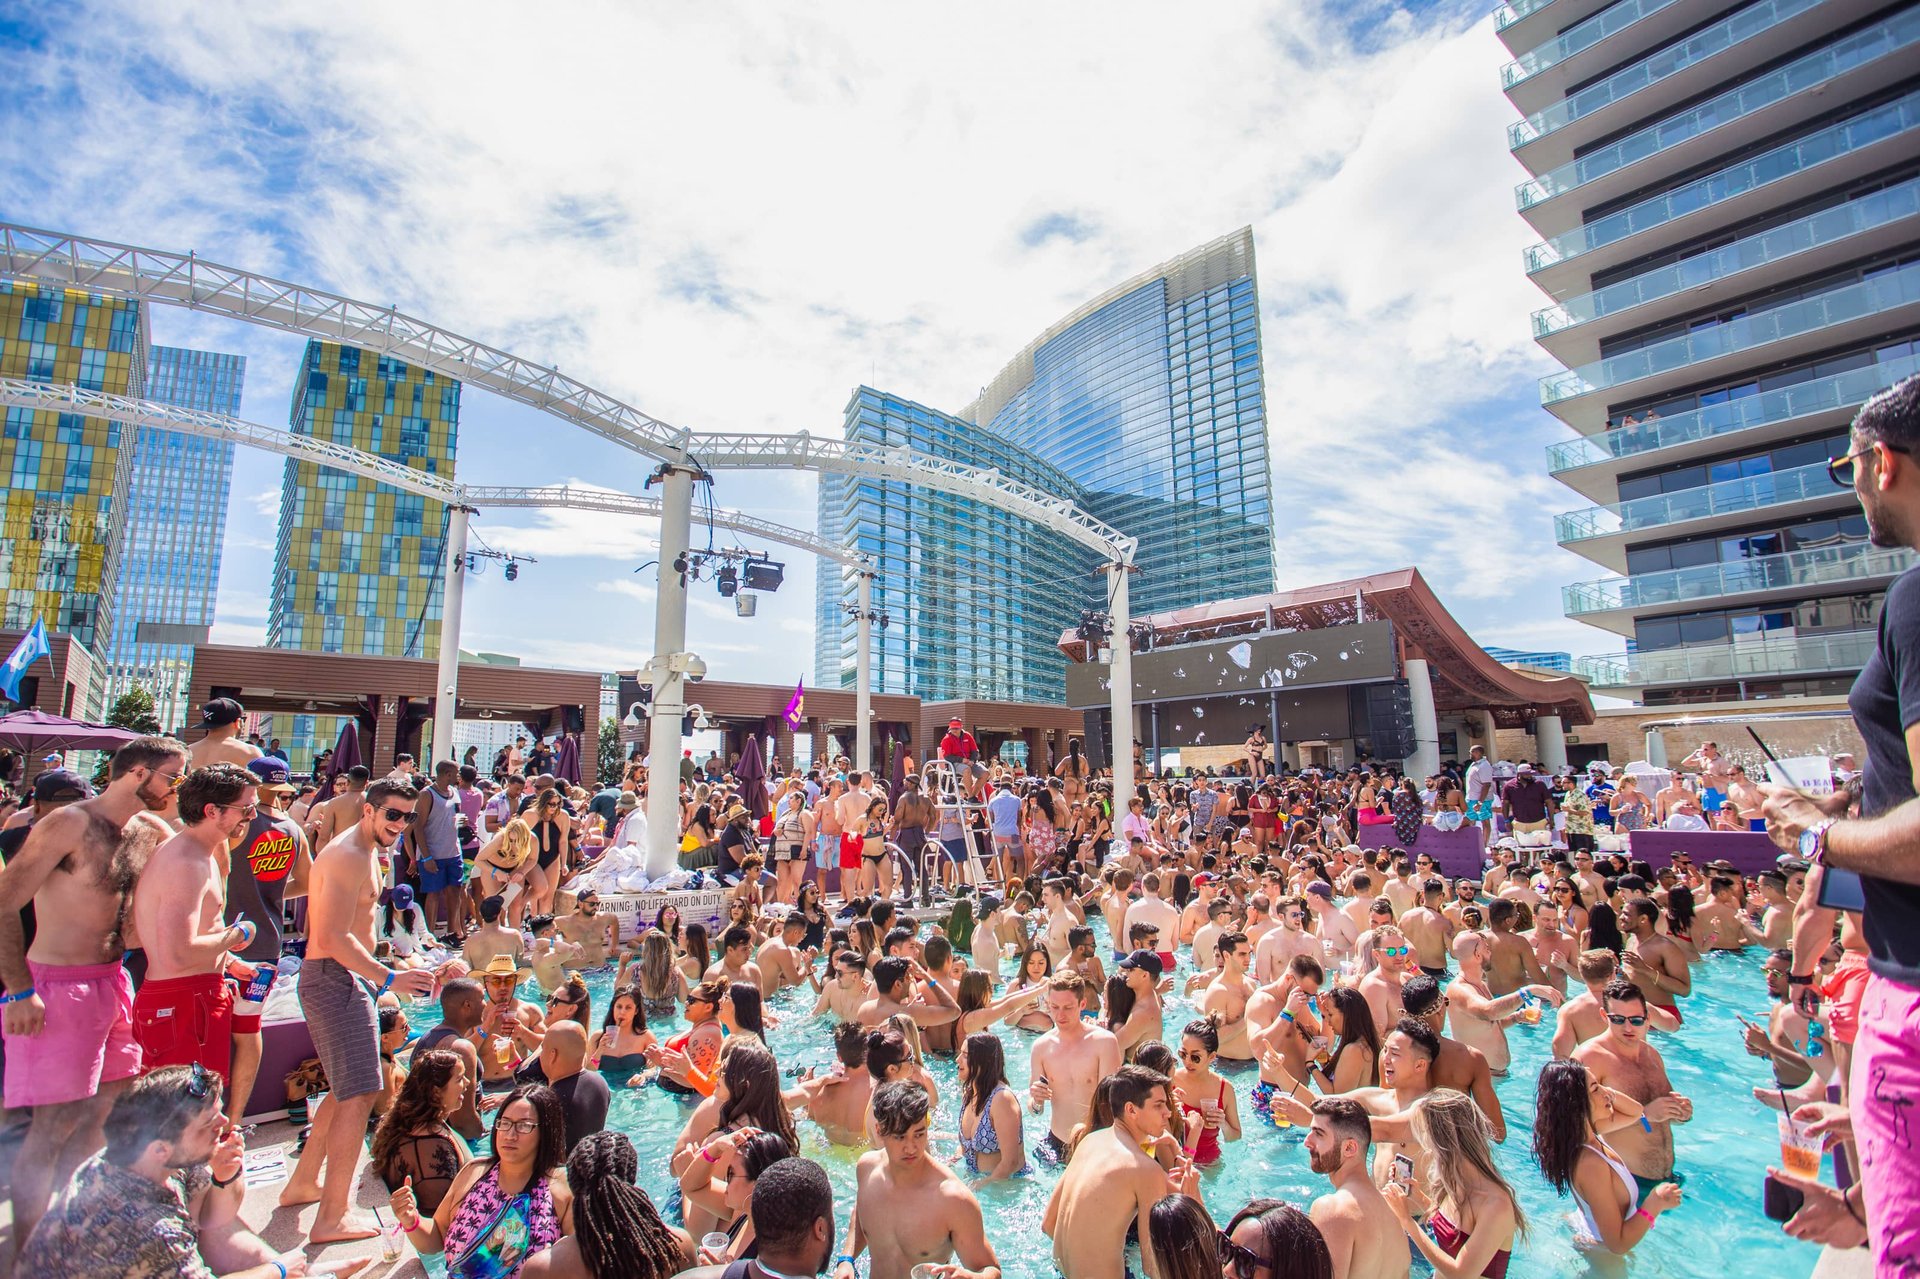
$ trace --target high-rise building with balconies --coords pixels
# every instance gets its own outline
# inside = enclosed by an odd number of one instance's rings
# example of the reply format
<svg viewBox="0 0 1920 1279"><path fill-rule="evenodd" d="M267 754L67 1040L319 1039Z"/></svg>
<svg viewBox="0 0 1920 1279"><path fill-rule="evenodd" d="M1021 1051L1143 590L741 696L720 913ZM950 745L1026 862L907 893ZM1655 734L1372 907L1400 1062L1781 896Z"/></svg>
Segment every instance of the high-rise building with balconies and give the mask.
<svg viewBox="0 0 1920 1279"><path fill-rule="evenodd" d="M1030 343L957 415L885 392L859 387L846 407L846 439L907 447L933 458L986 468L1068 500L1140 542L1130 600L1137 615L1274 590L1273 513L1252 233L1243 228L1130 279L1077 308ZM878 572L872 605L890 624L874 631L875 691L940 700L1060 701L1065 695L1065 663L1057 638L1085 609L1104 610L1104 587L1089 552L1020 518L975 500L894 482L822 475L819 494L820 534L867 552ZM816 678L830 688L852 683L855 662L852 577L822 571L816 601Z"/></svg>
<svg viewBox="0 0 1920 1279"><path fill-rule="evenodd" d="M1868 652L1885 586L1914 560L1909 551L1873 548L1853 494L1830 480L1824 462L1842 452L1850 417L1871 394L1920 369L1920 5L1857 0L1514 0L1496 10L1496 31L1515 58L1501 73L1507 95L1524 118L1510 128L1511 151L1532 176L1517 188L1519 212L1542 238L1525 252L1526 270L1550 301L1532 317L1535 340L1567 369L1542 381L1541 402L1575 434L1549 450L1550 471L1588 504L1556 517L1557 541L1609 572L1564 589L1565 614L1610 632L1618 652L1575 662L1597 691L1657 705L1844 693Z"/></svg>

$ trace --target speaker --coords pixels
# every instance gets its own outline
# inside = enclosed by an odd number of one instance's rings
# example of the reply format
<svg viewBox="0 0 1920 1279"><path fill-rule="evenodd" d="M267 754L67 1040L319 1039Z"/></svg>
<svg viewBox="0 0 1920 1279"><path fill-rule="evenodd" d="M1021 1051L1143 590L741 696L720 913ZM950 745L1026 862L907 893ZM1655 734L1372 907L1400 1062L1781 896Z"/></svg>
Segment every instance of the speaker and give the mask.
<svg viewBox="0 0 1920 1279"><path fill-rule="evenodd" d="M1361 736L1363 721L1366 736L1370 737L1372 753L1377 759L1402 760L1414 753L1417 745L1413 722L1410 689L1404 679L1355 687L1355 700L1363 704L1355 706L1355 737Z"/></svg>
<svg viewBox="0 0 1920 1279"><path fill-rule="evenodd" d="M1107 730L1111 717L1111 711L1095 709L1083 712L1084 751L1092 767L1103 767L1109 760L1110 750Z"/></svg>

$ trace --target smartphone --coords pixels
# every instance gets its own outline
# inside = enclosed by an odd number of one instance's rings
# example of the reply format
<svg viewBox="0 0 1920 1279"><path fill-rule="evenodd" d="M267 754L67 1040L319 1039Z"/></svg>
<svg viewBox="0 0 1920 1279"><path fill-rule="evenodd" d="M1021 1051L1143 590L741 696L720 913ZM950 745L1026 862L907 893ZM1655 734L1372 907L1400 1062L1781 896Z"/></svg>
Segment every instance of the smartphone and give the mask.
<svg viewBox="0 0 1920 1279"><path fill-rule="evenodd" d="M1771 1174L1765 1178L1763 1189L1763 1210L1766 1217L1771 1220L1784 1223L1800 1211L1804 1203L1804 1192L1777 1180Z"/></svg>
<svg viewBox="0 0 1920 1279"><path fill-rule="evenodd" d="M1823 866L1820 886L1816 901L1818 907L1861 913L1865 909L1864 890L1860 875L1855 872Z"/></svg>
<svg viewBox="0 0 1920 1279"><path fill-rule="evenodd" d="M1412 1185L1414 1169L1414 1165L1411 1158L1403 1154L1396 1154L1393 1160L1392 1180L1406 1190L1410 1190Z"/></svg>

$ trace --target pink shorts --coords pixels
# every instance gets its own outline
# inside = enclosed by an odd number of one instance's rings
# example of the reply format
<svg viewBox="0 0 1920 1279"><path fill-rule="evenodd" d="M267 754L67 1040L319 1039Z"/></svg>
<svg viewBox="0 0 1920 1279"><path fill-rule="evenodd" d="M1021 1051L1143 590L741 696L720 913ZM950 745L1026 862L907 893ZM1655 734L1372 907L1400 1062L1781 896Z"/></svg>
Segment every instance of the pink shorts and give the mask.
<svg viewBox="0 0 1920 1279"><path fill-rule="evenodd" d="M1877 1279L1892 1279L1913 1274L1909 1261L1920 1253L1920 1161L1914 1154L1920 1126L1914 1099L1920 1092L1920 990L1872 974L1861 1005L1849 1089Z"/></svg>
<svg viewBox="0 0 1920 1279"><path fill-rule="evenodd" d="M31 1036L5 1035L6 1051L4 1093L7 1108L31 1107L79 1101L96 1096L102 1084L132 1078L140 1072L141 1054L133 1033L131 979L120 963L68 966L42 964L28 960L36 992L47 1010L41 1032Z"/></svg>
<svg viewBox="0 0 1920 1279"><path fill-rule="evenodd" d="M1860 1010L1870 975L1867 956L1849 950L1843 954L1833 974L1821 992L1831 1003L1828 1027L1834 1041L1850 1045L1855 1043Z"/></svg>

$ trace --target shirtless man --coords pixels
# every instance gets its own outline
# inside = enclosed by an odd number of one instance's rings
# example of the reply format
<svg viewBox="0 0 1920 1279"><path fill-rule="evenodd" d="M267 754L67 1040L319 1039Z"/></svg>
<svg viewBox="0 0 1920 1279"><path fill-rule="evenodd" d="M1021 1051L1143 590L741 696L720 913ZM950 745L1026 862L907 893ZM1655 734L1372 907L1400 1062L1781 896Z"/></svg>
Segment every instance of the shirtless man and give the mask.
<svg viewBox="0 0 1920 1279"><path fill-rule="evenodd" d="M1686 785L1680 774L1676 772L1671 777L1668 784L1654 795L1655 824L1664 828L1667 819L1680 809L1681 805L1695 802L1695 797Z"/></svg>
<svg viewBox="0 0 1920 1279"><path fill-rule="evenodd" d="M311 808L308 817L308 831L312 849L323 849L341 833L359 825L371 772L364 766L357 765L344 772L346 790Z"/></svg>
<svg viewBox="0 0 1920 1279"><path fill-rule="evenodd" d="M473 971L481 983L486 999L479 1026L481 1038L481 1089L488 1093L506 1092L513 1086L515 1063L529 1056L544 1042L544 1013L538 1005L518 998L517 989L523 973L508 956L497 956L486 968Z"/></svg>
<svg viewBox="0 0 1920 1279"><path fill-rule="evenodd" d="M244 768L254 759L263 756L261 749L247 741L242 731L242 720L246 712L240 702L229 698L216 698L203 705L201 724L207 733L188 749L188 770L192 771L218 763L228 763Z"/></svg>
<svg viewBox="0 0 1920 1279"><path fill-rule="evenodd" d="M1069 907L1072 891L1071 881L1063 878L1050 878L1043 884L1041 895L1045 921L1043 942L1049 953L1051 963L1056 967L1062 963L1071 949L1068 934L1080 923Z"/></svg>
<svg viewBox="0 0 1920 1279"><path fill-rule="evenodd" d="M1699 773L1703 784L1702 807L1707 812L1716 811L1724 802L1732 785L1733 773L1731 762L1721 755L1715 742L1707 742L1681 762L1680 769Z"/></svg>
<svg viewBox="0 0 1920 1279"><path fill-rule="evenodd" d="M1121 1279L1127 1272L1125 1257L1128 1231L1137 1222L1145 1223L1154 1204L1170 1193L1186 1193L1198 1199L1197 1177L1190 1165L1182 1164L1177 1181L1143 1147L1166 1137L1171 1119L1167 1077L1135 1064L1116 1069L1108 1086L1114 1116L1112 1127L1087 1134L1062 1176L1047 1207L1041 1228L1053 1239L1053 1261L1058 1273L1078 1279ZM1151 1232L1142 1225L1138 1232L1143 1263L1148 1276L1162 1273L1152 1249Z"/></svg>
<svg viewBox="0 0 1920 1279"><path fill-rule="evenodd" d="M1368 915L1374 898L1373 890L1374 876L1363 868L1354 872L1347 881L1347 890L1353 898L1339 909L1354 926L1356 942L1359 934L1373 927Z"/></svg>
<svg viewBox="0 0 1920 1279"><path fill-rule="evenodd" d="M1526 933L1519 935L1530 948L1541 975L1539 981L1565 994L1567 973L1572 969L1577 939L1560 928L1561 916L1557 905L1545 902L1533 911L1534 927Z"/></svg>
<svg viewBox="0 0 1920 1279"><path fill-rule="evenodd" d="M1496 997L1514 992L1529 984L1551 985L1559 994L1559 984L1548 980L1530 944L1515 931L1518 913L1515 903L1510 899L1497 898L1486 906L1488 926L1486 938L1490 947L1486 963L1486 979L1489 992Z"/></svg>
<svg viewBox="0 0 1920 1279"><path fill-rule="evenodd" d="M1247 918L1242 930L1256 949L1265 936L1280 925L1271 915L1271 901L1265 893L1255 892L1247 899Z"/></svg>
<svg viewBox="0 0 1920 1279"><path fill-rule="evenodd" d="M1190 944L1211 918L1211 905L1217 898L1217 890L1213 876L1206 872L1194 877L1195 896L1188 903L1181 916L1179 941Z"/></svg>
<svg viewBox="0 0 1920 1279"><path fill-rule="evenodd" d="M833 980L824 983L812 1012L814 1016L827 1013L844 1022L856 1022L861 1009L873 996L860 956L851 950L841 950L834 954L832 961Z"/></svg>
<svg viewBox="0 0 1920 1279"><path fill-rule="evenodd" d="M1414 960L1422 972L1437 980L1448 974L1447 955L1457 925L1441 911L1445 895L1445 881L1436 876L1426 879L1420 886L1422 894L1420 902L1400 912L1399 921L1400 932L1412 947Z"/></svg>
<svg viewBox="0 0 1920 1279"><path fill-rule="evenodd" d="M1308 910L1300 897L1285 896L1278 899L1276 912L1281 924L1259 940L1254 951L1254 976L1261 983L1271 982L1281 974L1296 955L1308 954L1318 958L1321 952L1319 940L1303 928Z"/></svg>
<svg viewBox="0 0 1920 1279"><path fill-rule="evenodd" d="M1179 910L1162 896L1162 880L1159 872L1149 871L1140 878L1143 896L1129 907L1126 914L1126 926L1130 930L1133 925L1142 923L1151 925L1160 935L1160 946L1164 948L1159 953L1164 970L1171 970L1175 962L1174 950L1180 921Z"/></svg>
<svg viewBox="0 0 1920 1279"><path fill-rule="evenodd" d="M1675 1159L1671 1125L1692 1118L1692 1102L1673 1091L1660 1056L1646 1040L1645 1029L1649 1006L1639 989L1630 982L1617 979L1603 990L1603 1007L1608 1024L1607 1033L1578 1047L1573 1056L1593 1073L1598 1082L1626 1095L1644 1107L1646 1122L1609 1132L1609 1140L1638 1183L1637 1194L1641 1200L1660 1182L1673 1180Z"/></svg>
<svg viewBox="0 0 1920 1279"><path fill-rule="evenodd" d="M1401 990L1407 969L1411 964L1412 949L1407 939L1396 925L1384 924L1372 929L1371 949L1375 965L1358 983L1357 989L1367 999L1376 1027L1391 1026L1398 1022L1404 1011Z"/></svg>
<svg viewBox="0 0 1920 1279"><path fill-rule="evenodd" d="M1498 996L1492 994L1485 970L1492 949L1486 937L1478 932L1463 932L1454 940L1452 952L1460 971L1448 988L1445 998L1454 1035L1460 1042L1484 1055L1492 1075L1505 1076L1511 1057L1504 1028L1511 1021L1529 1021L1524 1011L1532 999L1556 1005L1563 999L1558 990L1543 984L1531 984Z"/></svg>
<svg viewBox="0 0 1920 1279"><path fill-rule="evenodd" d="M1422 888L1413 882L1411 865L1404 855L1396 855L1393 860L1390 875L1386 878L1380 895L1386 897L1392 904L1396 919L1403 915L1421 898Z"/></svg>
<svg viewBox="0 0 1920 1279"><path fill-rule="evenodd" d="M382 884L381 863L412 822L417 794L410 785L382 780L365 790L361 821L341 833L315 857L310 882L307 951L298 986L299 1001L331 1089L312 1117L312 1130L295 1170L278 1199L281 1206L320 1204L307 1235L312 1244L370 1238L379 1233L377 1222L348 1215L348 1201L371 1107L387 1083L380 1052L375 999L390 990L400 997L430 994L436 980L431 970L391 970L373 957L376 900Z"/></svg>
<svg viewBox="0 0 1920 1279"><path fill-rule="evenodd" d="M804 1080L799 1089L807 1114L822 1130L830 1143L846 1146L865 1146L867 1142L867 1117L875 1081L865 1068L868 1029L851 1020L834 1027L833 1039L836 1062L832 1074Z"/></svg>
<svg viewBox="0 0 1920 1279"><path fill-rule="evenodd" d="M948 1279L1000 1279L1000 1267L986 1234L980 1205L962 1180L930 1149L931 1099L921 1083L894 1080L874 1092L872 1117L881 1149L861 1156L856 1167L857 1196L833 1279L856 1279L855 1260L863 1250L871 1252L869 1279L905 1279L917 1265L937 1265Z"/></svg>
<svg viewBox="0 0 1920 1279"><path fill-rule="evenodd" d="M1254 982L1247 975L1246 967L1252 953L1244 933L1229 933L1220 938L1216 948L1221 970L1201 996L1198 1005L1201 1013L1217 1013L1220 1019L1216 1027L1219 1039L1218 1056L1229 1061L1250 1061L1255 1055L1249 1038L1248 1003L1255 990Z"/></svg>
<svg viewBox="0 0 1920 1279"><path fill-rule="evenodd" d="M482 900L479 907L480 924L462 946L462 956L470 971L477 973L487 968L497 956L506 955L518 962L525 949L525 942L520 932L499 922L505 909L503 898L496 895Z"/></svg>
<svg viewBox="0 0 1920 1279"><path fill-rule="evenodd" d="M762 971L754 959L752 931L744 925L735 924L724 931L721 937L722 950L720 958L710 965L703 977L704 981L743 982L764 990L765 983Z"/></svg>
<svg viewBox="0 0 1920 1279"><path fill-rule="evenodd" d="M1692 931L1696 946L1702 953L1712 950L1739 951L1747 945L1747 928L1741 918L1736 879L1722 874L1712 874L1708 880L1709 900L1697 907Z"/></svg>
<svg viewBox="0 0 1920 1279"><path fill-rule="evenodd" d="M1409 1017L1396 1022L1382 1041L1380 1056L1381 1086L1357 1088L1341 1096L1360 1105L1370 1117L1369 1125L1376 1144L1371 1177L1377 1190L1394 1177L1394 1156L1405 1153L1414 1163L1414 1184L1423 1185L1430 1156L1412 1137L1410 1119L1412 1110L1437 1086L1431 1074L1441 1048L1441 1039L1425 1020ZM1311 1095L1297 1080L1287 1080L1293 1086L1273 1095L1273 1108L1294 1124L1311 1129L1314 1111L1302 1097Z"/></svg>
<svg viewBox="0 0 1920 1279"><path fill-rule="evenodd" d="M556 919L555 925L562 937L580 947L579 967L590 969L604 967L619 949L618 935L619 929L618 919L611 913L600 915L598 893L588 888L577 897L574 912Z"/></svg>
<svg viewBox="0 0 1920 1279"><path fill-rule="evenodd" d="M1132 900L1131 893L1134 877L1132 871L1116 866L1107 880L1107 887L1100 897L1099 908L1107 923L1109 936L1115 939L1116 951L1119 945L1118 939L1125 937L1125 917Z"/></svg>
<svg viewBox="0 0 1920 1279"><path fill-rule="evenodd" d="M1081 990L1078 977L1053 977L1043 1003L1055 1026L1036 1041L1030 1053L1029 1109L1035 1114L1049 1108L1049 1131L1033 1152L1035 1157L1057 1167L1066 1160L1067 1142L1076 1126L1087 1120L1095 1090L1102 1079L1120 1068L1121 1052L1115 1034L1081 1017Z"/></svg>
<svg viewBox="0 0 1920 1279"><path fill-rule="evenodd" d="M1680 1018L1676 1000L1691 995L1691 974L1689 961L1678 945L1656 931L1661 908L1649 898L1633 898L1626 903L1620 915L1620 925L1627 938L1626 949L1622 956L1625 976L1645 993L1650 1003L1672 1016L1677 1026Z"/></svg>
<svg viewBox="0 0 1920 1279"><path fill-rule="evenodd" d="M1774 951L1789 946L1792 939L1794 905L1787 895L1787 876L1780 871L1769 869L1754 877L1750 905L1759 912L1758 926L1743 921L1748 942Z"/></svg>
<svg viewBox="0 0 1920 1279"><path fill-rule="evenodd" d="M800 948L807 929L807 920L797 911L791 911L785 917L779 930L760 946L754 961L762 974L762 994L767 998L786 988L809 984L819 991L820 982L812 967L813 954Z"/></svg>
<svg viewBox="0 0 1920 1279"><path fill-rule="evenodd" d="M133 1003L135 1035L140 1044L143 1074L162 1066L198 1064L224 1078L231 1070L233 988L226 979L229 974L250 980L254 968L235 959L230 952L245 948L258 927L249 920L226 926L227 844L247 827L255 813L255 774L234 764L217 764L189 771L178 793L183 830L154 851L133 892L130 914L147 956L147 972Z"/></svg>
<svg viewBox="0 0 1920 1279"><path fill-rule="evenodd" d="M1558 1011L1552 1045L1553 1057L1571 1058L1579 1045L1603 1035L1609 1026L1603 1003L1603 991L1618 975L1618 960L1610 949L1596 948L1579 953L1573 968L1586 989L1566 1001ZM1650 1009L1648 1026L1670 1032L1679 1024L1656 1009Z"/></svg>
<svg viewBox="0 0 1920 1279"><path fill-rule="evenodd" d="M1078 976L1082 982L1084 1003L1097 1013L1099 994L1104 989L1106 978L1105 966L1098 953L1096 937L1090 925L1080 925L1070 930L1068 937L1070 949L1068 955L1056 968L1057 974Z"/></svg>
<svg viewBox="0 0 1920 1279"><path fill-rule="evenodd" d="M943 1025L958 1019L960 1010L952 995L943 986L932 980L920 962L900 956L892 956L879 960L872 969L874 995L857 1010L855 1020L868 1027L877 1026L896 1014L905 1014L922 1028Z"/></svg>
<svg viewBox="0 0 1920 1279"><path fill-rule="evenodd" d="M1329 1177L1333 1190L1313 1201L1308 1214L1319 1230L1331 1256L1333 1279L1406 1279L1410 1271L1409 1251L1402 1245L1397 1220L1368 1173L1368 1154L1372 1140L1368 1112L1359 1102L1347 1097L1324 1097L1313 1104L1311 1126L1305 1140L1312 1171Z"/></svg>
<svg viewBox="0 0 1920 1279"><path fill-rule="evenodd" d="M1490 1064L1482 1051L1444 1034L1448 1009L1448 997L1442 994L1438 982L1422 974L1415 974L1405 985L1405 1016L1423 1022L1435 1033L1437 1046L1431 1072L1432 1086L1455 1089L1471 1096L1488 1120L1495 1142L1504 1142L1507 1134L1503 1111L1494 1089Z"/></svg>
<svg viewBox="0 0 1920 1279"><path fill-rule="evenodd" d="M1308 883L1304 891L1303 901L1316 921L1318 938L1324 949L1330 949L1335 960L1343 960L1353 956L1359 930L1349 915L1334 906L1332 889L1323 881L1316 880Z"/></svg>
<svg viewBox="0 0 1920 1279"><path fill-rule="evenodd" d="M50 811L33 823L20 850L0 872L0 974L10 995L4 1010L7 1107L32 1109L31 1125L15 1160L12 1180L13 1230L16 1251L46 1211L54 1185L64 1186L81 1163L104 1145L103 1123L113 1103L140 1070L140 1055L129 1014L134 992L121 956L136 940L126 918L128 900L151 853L173 833L156 814L170 806L186 768L187 747L171 738L141 737L118 749L111 760L108 785L98 796ZM18 911L31 900L40 925L28 952Z"/></svg>

